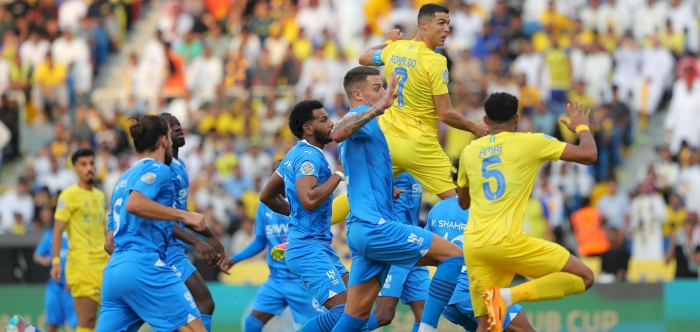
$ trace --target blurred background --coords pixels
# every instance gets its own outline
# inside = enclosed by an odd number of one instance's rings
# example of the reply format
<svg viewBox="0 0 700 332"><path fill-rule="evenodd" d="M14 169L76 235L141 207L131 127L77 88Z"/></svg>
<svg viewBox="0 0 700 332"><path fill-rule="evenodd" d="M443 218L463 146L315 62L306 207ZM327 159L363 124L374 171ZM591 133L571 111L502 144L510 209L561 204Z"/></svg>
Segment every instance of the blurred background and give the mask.
<svg viewBox="0 0 700 332"><path fill-rule="evenodd" d="M287 112L297 100L320 99L335 122L349 109L341 80L365 49L382 43L388 30L399 27L407 38L414 37L418 7L432 1L449 7L452 31L445 46L435 51L447 57L453 106L466 117L481 122L483 101L491 92L506 91L520 98L521 120L518 131L542 132L575 144L576 136L558 123L566 103L576 101L591 109L591 127L599 149L598 161L589 167L560 161L543 166L525 214L525 229L530 235L558 242L583 259L596 273L598 285L586 294L560 301L524 305L527 314L537 331L690 331L700 323L700 284L697 277L700 260L700 155L700 84L698 68L700 1L692 0L98 0L2 0L0 18L0 297L20 299L0 303L0 326L15 312L42 324L43 292L49 269L32 262L32 253L43 233L52 226L57 193L78 181L68 157L79 147L95 148L99 185L109 199L120 175L137 160L128 140L128 116L171 112L184 124L187 144L179 152L190 173L189 209L204 214L230 255L243 250L254 238L255 212L273 161L282 157L296 141L287 126ZM215 331L237 331L257 288L268 275L263 255L233 267L230 277L203 266L194 253L189 253L212 289L216 302ZM455 158L474 136L442 125L438 136L448 156ZM333 227L335 248L343 260L350 259L342 223ZM387 332L411 329L413 315L403 306ZM331 142L324 151L333 168L338 164L337 146ZM436 198L425 193L421 216L424 220ZM284 318L267 327L269 331L283 331ZM456 330L444 323L444 331Z"/></svg>

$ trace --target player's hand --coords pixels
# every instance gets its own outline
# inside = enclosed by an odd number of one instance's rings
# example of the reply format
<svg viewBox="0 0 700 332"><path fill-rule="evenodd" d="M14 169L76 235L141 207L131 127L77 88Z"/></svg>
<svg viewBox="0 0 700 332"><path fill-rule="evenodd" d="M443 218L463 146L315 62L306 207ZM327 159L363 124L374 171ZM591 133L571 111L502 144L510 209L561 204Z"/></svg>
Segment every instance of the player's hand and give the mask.
<svg viewBox="0 0 700 332"><path fill-rule="evenodd" d="M398 29L392 29L387 33L386 38L388 40L394 41L401 40L403 37L403 33Z"/></svg>
<svg viewBox="0 0 700 332"><path fill-rule="evenodd" d="M398 199L400 195L401 194L406 192L406 190L399 189L396 187L394 187L393 193L393 197L394 199Z"/></svg>
<svg viewBox="0 0 700 332"><path fill-rule="evenodd" d="M578 101L575 101L573 107L569 102L566 106L566 111L570 118L570 122L565 119L560 119L560 122L564 124L568 129L574 132L578 126L583 125L589 126L589 121L590 109L584 112L583 105L578 103Z"/></svg>
<svg viewBox="0 0 700 332"><path fill-rule="evenodd" d="M214 267L218 265L219 260L217 256L217 251L210 245L202 241L198 241L194 246L195 251L201 256L204 263L207 267Z"/></svg>
<svg viewBox="0 0 700 332"><path fill-rule="evenodd" d="M62 268L60 264L55 264L57 265L53 265L50 271L50 275L52 279L56 282L60 282L62 272Z"/></svg>
<svg viewBox="0 0 700 332"><path fill-rule="evenodd" d="M485 136L489 134L489 129L487 125L483 123L476 123L475 126L473 134L478 138Z"/></svg>
<svg viewBox="0 0 700 332"><path fill-rule="evenodd" d="M204 216L201 214L193 212L186 212L184 217L182 221L184 224L192 227L192 229L198 232L202 231L206 229L205 220Z"/></svg>
<svg viewBox="0 0 700 332"><path fill-rule="evenodd" d="M216 264L214 265L220 265L225 261L226 257L225 251L224 247L218 239L218 238L214 236L214 237L207 238L207 242L211 247L215 249L217 253L215 254L217 255L216 260Z"/></svg>
<svg viewBox="0 0 700 332"><path fill-rule="evenodd" d="M228 273L228 271L232 266L236 264L235 260L232 258L228 258L230 259L225 259L220 266L222 272L227 273Z"/></svg>
<svg viewBox="0 0 700 332"><path fill-rule="evenodd" d="M393 72L390 77L387 87L384 94L379 102L375 107L382 115L386 109L390 108L394 101L398 96L398 94L395 90L399 80L397 73Z"/></svg>

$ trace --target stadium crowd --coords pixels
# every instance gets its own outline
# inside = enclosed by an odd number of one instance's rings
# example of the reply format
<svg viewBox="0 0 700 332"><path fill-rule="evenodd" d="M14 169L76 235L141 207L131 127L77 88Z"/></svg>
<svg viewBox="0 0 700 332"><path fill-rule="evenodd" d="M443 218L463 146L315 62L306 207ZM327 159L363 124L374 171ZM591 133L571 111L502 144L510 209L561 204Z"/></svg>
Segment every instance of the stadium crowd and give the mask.
<svg viewBox="0 0 700 332"><path fill-rule="evenodd" d="M23 92L28 102L23 108L3 97L0 112L0 146L6 157L27 166L17 185L0 193L0 235L40 232L51 225L57 193L76 182L68 156L79 147L93 147L97 152L98 182L110 201L111 191L122 173L136 161L124 129L130 115L170 112L182 120L187 144L179 151L192 177L189 208L203 213L230 253L237 253L255 238L253 230L260 191L272 171L272 161L281 158L295 141L287 125L287 110L299 99L319 99L335 121L349 109L341 84L344 73L356 66L359 53L383 42L386 31L397 27L412 37L419 5L438 1L450 7L452 33L441 53L448 58L453 105L465 116L480 122L484 114L481 104L489 93L503 91L519 97L522 119L517 130L542 132L569 143L577 138L559 123L565 103L577 101L591 108L591 127L598 145L599 159L592 167L558 161L543 168L526 211L526 228L530 235L557 241L581 256L599 256L608 280L624 280L629 260L677 261L676 277L696 277L700 256L700 169L698 154L700 126L695 115L700 106L698 67L700 2L692 0L517 0L372 0L359 7L357 1L329 0L207 0L167 1L157 31L140 54L133 54L122 78L124 95L117 109L99 109L90 103L91 80L112 51L118 50L130 25L139 18L142 1L74 0L14 0L0 7L0 93ZM645 138L650 116L668 107L665 125L668 145L658 149L658 160L624 179L640 184L632 193L618 191L615 171L635 143ZM439 137L448 155L455 158L474 136L443 125ZM341 224L333 227L340 258L350 259ZM334 169L338 163L337 148L331 143L324 153ZM435 201L425 194L426 210ZM19 121L27 122L20 133Z"/></svg>

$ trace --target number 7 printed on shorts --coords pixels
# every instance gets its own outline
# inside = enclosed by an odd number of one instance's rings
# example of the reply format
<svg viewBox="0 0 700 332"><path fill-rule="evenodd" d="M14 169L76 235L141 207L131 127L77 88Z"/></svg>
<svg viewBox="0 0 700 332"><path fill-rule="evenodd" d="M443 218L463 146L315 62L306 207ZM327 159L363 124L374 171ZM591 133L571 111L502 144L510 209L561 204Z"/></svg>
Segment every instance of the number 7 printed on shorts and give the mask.
<svg viewBox="0 0 700 332"><path fill-rule="evenodd" d="M404 107L404 97L403 92L404 86L408 78L408 74L407 69L398 67L394 69L394 72L401 77L400 78L397 88L398 97L397 100L397 107L402 108Z"/></svg>

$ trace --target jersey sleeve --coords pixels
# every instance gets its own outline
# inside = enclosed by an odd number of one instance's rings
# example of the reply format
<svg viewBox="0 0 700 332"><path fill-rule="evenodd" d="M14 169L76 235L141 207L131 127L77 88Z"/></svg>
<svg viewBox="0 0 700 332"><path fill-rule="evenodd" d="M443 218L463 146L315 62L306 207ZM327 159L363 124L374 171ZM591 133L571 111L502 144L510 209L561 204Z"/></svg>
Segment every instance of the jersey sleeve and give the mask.
<svg viewBox="0 0 700 332"><path fill-rule="evenodd" d="M265 218L266 218L265 214L267 209L265 207L264 209L264 204L259 204L257 210L255 220L255 235L257 236L261 236L265 237L266 236L265 227L266 222Z"/></svg>
<svg viewBox="0 0 700 332"><path fill-rule="evenodd" d="M135 181L130 181L129 186L129 192L134 191L138 191L149 199L154 200L160 191L166 189L172 190L171 171L169 167L152 165L154 166L145 168L143 173L139 179Z"/></svg>
<svg viewBox="0 0 700 332"><path fill-rule="evenodd" d="M528 135L528 142L532 152L540 161L548 161L546 160L558 161L566 146L566 143L560 141L548 135L539 133L535 133Z"/></svg>
<svg viewBox="0 0 700 332"><path fill-rule="evenodd" d="M467 173L467 153L468 155L467 150L466 148L462 153L460 157L459 164L458 177L457 186L461 188L468 188L469 186L469 179Z"/></svg>
<svg viewBox="0 0 700 332"><path fill-rule="evenodd" d="M447 62L445 57L436 55L430 59L427 67L429 71L430 82L432 95L442 95L448 93L449 73L447 67Z"/></svg>
<svg viewBox="0 0 700 332"><path fill-rule="evenodd" d="M389 45L388 45L382 49L374 51L373 54L373 59L375 66L380 66L384 65L389 58L391 52L396 45L397 43L395 42Z"/></svg>
<svg viewBox="0 0 700 332"><path fill-rule="evenodd" d="M295 181L305 176L313 176L318 178L321 166L322 166L317 155L314 151L304 150L300 155L295 162L293 166L295 167L294 171L295 177Z"/></svg>
<svg viewBox="0 0 700 332"><path fill-rule="evenodd" d="M54 219L63 221L69 223L72 216L69 205L70 201L70 191L62 191L58 198L55 214L54 212Z"/></svg>
<svg viewBox="0 0 700 332"><path fill-rule="evenodd" d="M42 256L51 256L51 246L52 232L45 232L41 240L35 250L35 254Z"/></svg>

